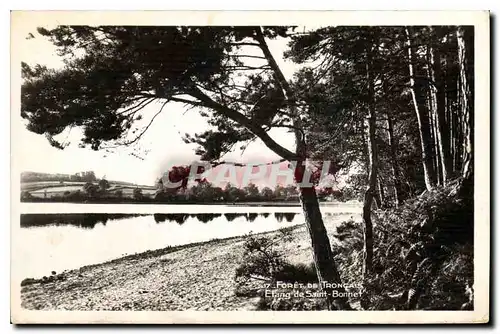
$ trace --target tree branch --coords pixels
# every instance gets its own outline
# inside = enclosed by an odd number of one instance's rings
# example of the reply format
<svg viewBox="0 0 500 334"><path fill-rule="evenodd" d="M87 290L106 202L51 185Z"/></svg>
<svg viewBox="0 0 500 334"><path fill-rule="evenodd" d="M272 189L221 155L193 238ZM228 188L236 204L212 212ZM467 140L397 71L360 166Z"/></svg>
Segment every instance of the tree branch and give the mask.
<svg viewBox="0 0 500 334"><path fill-rule="evenodd" d="M293 125L297 128L294 132L296 144L296 156L302 159L306 158L306 145L303 131L296 130L302 128L302 123L294 105L295 105L296 101L294 93L284 75L273 56L265 40L261 27L258 27L255 31L255 37L259 44L264 55L268 61L269 65L273 71L274 76L281 88L290 106L290 111L293 116Z"/></svg>
<svg viewBox="0 0 500 334"><path fill-rule="evenodd" d="M233 57L242 58L248 58L259 59L266 60L266 58L261 56L245 55L233 55Z"/></svg>
<svg viewBox="0 0 500 334"><path fill-rule="evenodd" d="M237 46L261 46L257 43L243 42L232 42L234 43L229 43L230 45Z"/></svg>
<svg viewBox="0 0 500 334"><path fill-rule="evenodd" d="M278 164L289 160L283 158L278 160L270 162L257 164L249 163L241 163L225 161L211 162L209 163L214 167L225 164L228 165L232 165L238 167L254 166L255 167L270 165Z"/></svg>
<svg viewBox="0 0 500 334"><path fill-rule="evenodd" d="M266 65L262 65L264 66L227 66L226 68L230 70L241 71L259 70L261 69L265 70L269 70L272 68Z"/></svg>
<svg viewBox="0 0 500 334"><path fill-rule="evenodd" d="M204 107L204 104L198 101L189 100L182 98L171 96L160 96L153 94L144 93L141 95L155 98L167 99L167 102L173 101L175 102L179 102L192 105L193 106Z"/></svg>
<svg viewBox="0 0 500 334"><path fill-rule="evenodd" d="M295 160L296 155L292 152L280 145L271 138L264 129L251 121L242 114L230 108L216 102L197 88L193 88L189 94L201 101L205 107L218 111L219 113L240 124L246 128L252 133L261 139L266 146L281 157L287 160Z"/></svg>
<svg viewBox="0 0 500 334"><path fill-rule="evenodd" d="M141 132L141 133L132 140L116 146L106 147L109 148L115 148L121 146L128 146L136 142L145 134L152 124L154 120L163 110L164 106L170 101L166 100L162 105L160 109L152 118L148 124Z"/></svg>
<svg viewBox="0 0 500 334"><path fill-rule="evenodd" d="M154 101L154 98L144 98L143 96L144 100L138 103L129 108L125 109L125 110L118 113L120 115L122 115L126 113L135 109L134 113L142 109Z"/></svg>

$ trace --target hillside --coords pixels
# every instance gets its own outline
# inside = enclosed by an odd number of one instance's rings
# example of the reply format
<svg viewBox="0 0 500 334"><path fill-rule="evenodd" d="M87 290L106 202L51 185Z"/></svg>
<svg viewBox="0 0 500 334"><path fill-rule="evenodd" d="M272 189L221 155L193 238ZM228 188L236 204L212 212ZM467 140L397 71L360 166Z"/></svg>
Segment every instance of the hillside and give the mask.
<svg viewBox="0 0 500 334"><path fill-rule="evenodd" d="M80 202L85 201L85 184L92 183L97 190L100 180L96 178L95 173L91 171L72 174L48 173L30 172L21 172L21 183L20 185L22 201L35 201L46 200L50 201L65 200ZM108 184L105 194L111 198L133 198L134 191L140 190L145 197L153 196L156 190L155 186L137 185L130 182L107 180Z"/></svg>

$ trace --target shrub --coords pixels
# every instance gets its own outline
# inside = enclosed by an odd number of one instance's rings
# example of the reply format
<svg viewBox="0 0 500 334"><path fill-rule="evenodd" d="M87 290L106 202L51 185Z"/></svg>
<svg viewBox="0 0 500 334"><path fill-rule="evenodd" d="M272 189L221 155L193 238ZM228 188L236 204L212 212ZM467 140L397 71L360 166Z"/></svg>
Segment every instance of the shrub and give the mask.
<svg viewBox="0 0 500 334"><path fill-rule="evenodd" d="M142 189L138 188L135 188L133 191L133 198L137 200L139 200L143 199L143 196Z"/></svg>
<svg viewBox="0 0 500 334"><path fill-rule="evenodd" d="M22 191L21 194L21 198L22 202L24 200L30 200L34 198L34 197L30 192L26 191Z"/></svg>
<svg viewBox="0 0 500 334"><path fill-rule="evenodd" d="M300 263L296 264L287 263L285 262L279 269L274 272L273 278L277 281L289 282L294 283L294 282L303 283L312 283L318 281L318 279L314 262L312 262L309 264Z"/></svg>
<svg viewBox="0 0 500 334"><path fill-rule="evenodd" d="M248 235L244 244L244 253L241 265L236 270L236 275L235 279L237 284L235 294L240 297L260 297L256 310L313 310L326 309L326 303L324 298L297 296L293 295L294 291L307 292L318 292L316 270L314 264L295 264L287 261L284 254L278 250L278 243L292 241L291 229L283 229L278 232L280 237L273 239L266 237L259 237ZM292 288L283 288L283 283L297 284Z"/></svg>
<svg viewBox="0 0 500 334"><path fill-rule="evenodd" d="M32 278L26 278L22 280L20 285L22 286L26 286L32 284L34 284L38 282L36 279Z"/></svg>
<svg viewBox="0 0 500 334"><path fill-rule="evenodd" d="M281 269L285 264L282 253L278 252L275 248L276 242L266 237L258 237L248 234L244 246L244 253L242 263L236 270L236 278L244 281L257 277L266 280L273 280L275 273ZM286 238L285 233L283 240Z"/></svg>
<svg viewBox="0 0 500 334"><path fill-rule="evenodd" d="M82 201L85 197L81 190L77 190L67 195L67 199L71 201Z"/></svg>
<svg viewBox="0 0 500 334"><path fill-rule="evenodd" d="M450 182L449 186L435 189L407 202L397 209L373 214L374 228L374 273L364 281L364 299L359 301L365 309L375 310L406 309L430 309L453 310L471 307L473 279L473 203L470 198L459 197L457 193L457 182ZM363 229L361 223L346 221L337 228L337 237L342 240L337 249L336 258L343 281L347 281L353 277L362 277L363 251Z"/></svg>
<svg viewBox="0 0 500 334"><path fill-rule="evenodd" d="M97 195L99 188L91 182L87 182L83 187L84 192L86 193L88 197L94 197Z"/></svg>

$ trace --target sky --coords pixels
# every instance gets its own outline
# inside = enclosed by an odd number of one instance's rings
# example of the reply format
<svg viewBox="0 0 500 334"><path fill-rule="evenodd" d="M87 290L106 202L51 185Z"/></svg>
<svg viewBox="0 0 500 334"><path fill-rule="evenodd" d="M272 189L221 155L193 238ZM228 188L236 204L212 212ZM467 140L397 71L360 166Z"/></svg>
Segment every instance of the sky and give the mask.
<svg viewBox="0 0 500 334"><path fill-rule="evenodd" d="M163 112L158 115L152 125L138 143L139 151L124 147L115 149L110 153L78 147L80 135L78 129L72 129L70 133L64 132L56 138L71 142L63 151L52 147L44 136L30 132L25 127L25 122L19 115L18 137L20 141L19 148L14 154L19 154L20 170L25 171L72 174L77 172L93 170L98 178L104 177L109 180L125 181L149 186L172 165L187 164L198 159L194 153L196 145L183 143L182 137L186 132L192 135L207 129L206 119L200 115L196 109L188 109L181 103L168 103ZM33 34L36 38L19 41L22 45L21 59L31 65L40 64L55 68L62 67L62 62L51 43L36 33L37 26L27 24L23 27L25 35ZM258 138L248 146L243 154L238 150L225 155L224 160L242 162L263 163L273 161L280 158L267 148ZM269 46L286 77L290 78L297 69L296 65L283 60L282 54L286 46L286 40L282 39L275 41L269 41ZM282 129L272 129L269 134L279 143L290 150L294 149L293 135ZM160 109L160 104L152 104L144 109L145 123Z"/></svg>

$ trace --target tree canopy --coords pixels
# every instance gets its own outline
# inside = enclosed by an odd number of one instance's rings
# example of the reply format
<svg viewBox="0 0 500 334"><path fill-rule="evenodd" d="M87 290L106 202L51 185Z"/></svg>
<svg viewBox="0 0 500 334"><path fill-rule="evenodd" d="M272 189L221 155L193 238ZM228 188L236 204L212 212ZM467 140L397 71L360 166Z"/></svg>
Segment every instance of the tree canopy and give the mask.
<svg viewBox="0 0 500 334"><path fill-rule="evenodd" d="M163 106L170 101L182 102L189 106L202 108L218 131L209 131L185 140L201 144L198 152L206 159L217 159L235 143L257 135L275 151L290 157L292 153L281 147L268 136L265 129L272 120L263 106L280 95L280 91L274 86L269 66L264 64L257 66L246 66L243 60L247 57L264 58L241 53L243 47L257 47L256 36L271 38L285 35L289 28L283 27L171 27L123 26L60 26L51 30L40 28L39 33L49 38L57 48L59 55L65 57L65 68L55 70L39 65L32 67L22 64L24 83L22 89L22 117L28 120L28 130L47 135L53 146L61 148L65 146L52 138L68 127L81 127L83 131L82 145L97 150L106 142L117 141L129 134L136 135L121 144L129 144L138 140L157 115L141 115L141 109L153 103L160 103L158 114L163 110ZM135 124L145 116L152 121L140 130ZM243 72L249 74L242 79Z"/></svg>

